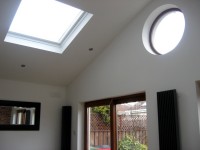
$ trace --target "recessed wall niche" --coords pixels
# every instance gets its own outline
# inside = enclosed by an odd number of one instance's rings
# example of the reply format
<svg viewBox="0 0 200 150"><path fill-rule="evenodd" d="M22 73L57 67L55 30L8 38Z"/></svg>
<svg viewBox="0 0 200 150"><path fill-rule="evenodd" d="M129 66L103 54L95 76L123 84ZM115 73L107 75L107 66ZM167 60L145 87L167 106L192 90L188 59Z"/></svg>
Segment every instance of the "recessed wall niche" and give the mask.
<svg viewBox="0 0 200 150"><path fill-rule="evenodd" d="M200 80L199 80L194 83L196 83L196 87L197 99L198 112L199 124L199 131L200 129Z"/></svg>

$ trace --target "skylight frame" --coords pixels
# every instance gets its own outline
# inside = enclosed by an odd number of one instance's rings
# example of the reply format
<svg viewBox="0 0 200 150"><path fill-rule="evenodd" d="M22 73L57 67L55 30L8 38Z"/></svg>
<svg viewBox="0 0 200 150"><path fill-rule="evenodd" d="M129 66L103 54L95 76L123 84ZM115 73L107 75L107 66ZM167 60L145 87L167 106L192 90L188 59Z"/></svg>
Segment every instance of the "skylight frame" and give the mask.
<svg viewBox="0 0 200 150"><path fill-rule="evenodd" d="M51 41L38 38L21 34L9 31L8 32L6 36L4 41L25 46L26 46L39 49L62 54L63 52L69 45L77 35L87 23L92 17L94 15L87 12L80 10L82 13L80 16L71 27L66 34L65 32L63 37L59 42L59 43Z"/></svg>

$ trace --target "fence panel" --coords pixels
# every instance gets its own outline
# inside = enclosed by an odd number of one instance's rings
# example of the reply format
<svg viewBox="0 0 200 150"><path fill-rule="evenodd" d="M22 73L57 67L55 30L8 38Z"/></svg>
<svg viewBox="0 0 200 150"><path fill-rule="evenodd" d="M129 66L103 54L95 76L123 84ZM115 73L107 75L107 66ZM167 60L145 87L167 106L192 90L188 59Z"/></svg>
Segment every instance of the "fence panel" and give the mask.
<svg viewBox="0 0 200 150"><path fill-rule="evenodd" d="M122 140L126 135L132 136L133 137L142 144L148 145L147 144L147 126L146 128L147 120L147 116L145 115L117 115L117 117L118 141ZM96 146L101 145L110 145L110 126L108 123L104 123L100 115L96 114L97 113L93 113L91 114L90 133L90 145Z"/></svg>

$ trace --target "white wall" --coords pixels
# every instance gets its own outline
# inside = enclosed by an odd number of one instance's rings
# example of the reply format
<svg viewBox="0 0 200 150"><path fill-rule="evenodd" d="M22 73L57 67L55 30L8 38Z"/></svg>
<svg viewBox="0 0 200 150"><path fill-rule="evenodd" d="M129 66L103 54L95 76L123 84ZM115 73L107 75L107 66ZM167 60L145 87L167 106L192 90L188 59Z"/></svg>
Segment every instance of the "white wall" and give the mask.
<svg viewBox="0 0 200 150"><path fill-rule="evenodd" d="M200 58L199 60L200 52L200 16L199 18L200 10L199 8L200 4L199 0L155 0L126 27L123 31L85 71L69 86L70 99L73 104L73 129L72 150L79 150L83 149L83 106L82 102L93 100L130 94L141 91L146 91L147 100L148 122L148 136L149 150L159 150L157 113L156 92L171 89L176 89L178 93L178 103L180 128L181 146L182 150L199 150L200 146L199 119L198 115L197 100L195 81L200 79ZM186 23L186 27L184 36L177 48L172 52L163 56L155 56L148 53L145 49L142 43L142 32L143 26L149 14L159 6L164 4L174 4L181 8L185 15Z"/></svg>
<svg viewBox="0 0 200 150"><path fill-rule="evenodd" d="M40 131L0 131L0 149L3 150L60 150L61 122L61 109L63 105L70 105L67 101L66 93L66 89L63 87L57 87L37 84L21 82L5 80L0 80L0 100L17 100L22 101L41 102L41 108Z"/></svg>

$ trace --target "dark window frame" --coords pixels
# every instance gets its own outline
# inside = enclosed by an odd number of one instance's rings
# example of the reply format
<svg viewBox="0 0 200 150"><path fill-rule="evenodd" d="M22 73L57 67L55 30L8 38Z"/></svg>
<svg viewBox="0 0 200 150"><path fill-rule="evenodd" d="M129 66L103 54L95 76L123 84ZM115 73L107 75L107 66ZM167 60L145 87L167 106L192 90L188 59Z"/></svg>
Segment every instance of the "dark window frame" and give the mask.
<svg viewBox="0 0 200 150"><path fill-rule="evenodd" d="M89 107L92 107L106 105L110 105L110 114L111 120L110 124L111 136L111 149L113 150L117 150L117 138L116 115L116 105L119 104L131 102L141 101L145 101L146 100L146 96L145 92L140 92L142 93L138 93L130 95L118 97L110 98L99 100L87 102L85 103L84 114L84 146L84 150L88 150L89 145L88 144L88 111L87 111Z"/></svg>
<svg viewBox="0 0 200 150"><path fill-rule="evenodd" d="M155 19L152 24L150 28L149 35L149 41L150 47L155 54L158 55L163 55L157 51L154 46L152 40L152 35L158 22L161 21L159 20L163 18L162 17L166 16L168 13L176 11L183 12L178 8L172 8L168 9L160 13Z"/></svg>

